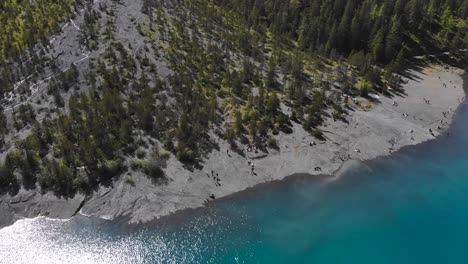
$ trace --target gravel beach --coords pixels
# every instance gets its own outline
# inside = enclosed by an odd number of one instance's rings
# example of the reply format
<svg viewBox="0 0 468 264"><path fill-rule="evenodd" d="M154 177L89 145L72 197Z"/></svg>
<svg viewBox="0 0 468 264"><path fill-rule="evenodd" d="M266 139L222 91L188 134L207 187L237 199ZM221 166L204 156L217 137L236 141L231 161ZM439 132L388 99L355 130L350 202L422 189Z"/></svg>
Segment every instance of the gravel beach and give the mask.
<svg viewBox="0 0 468 264"><path fill-rule="evenodd" d="M131 223L144 223L183 209L201 207L205 202L244 190L265 182L281 180L290 175L297 174L324 175L335 175L363 161L390 154L405 146L414 145L433 139L445 133L458 106L464 101L465 93L463 87L462 70L456 68L434 65L418 71L410 71L404 81L403 92L385 96L378 94L371 94L369 99L357 98L356 103L351 103L346 123L340 120L327 119L322 129L326 140L322 141L315 139L298 124L294 124L293 133L278 135L278 149L266 152L244 149L236 152L231 149L228 143L221 139L217 139L218 149L210 153L203 163L203 169L190 171L185 168L171 156L166 171L169 181L167 185L155 186L148 178L141 175L122 176L110 187L102 188L88 198L78 195L73 199L66 200L29 191L22 191L14 197L5 196L0 198L0 227L11 224L19 218L41 216L66 219L78 213L106 219L125 217Z"/></svg>

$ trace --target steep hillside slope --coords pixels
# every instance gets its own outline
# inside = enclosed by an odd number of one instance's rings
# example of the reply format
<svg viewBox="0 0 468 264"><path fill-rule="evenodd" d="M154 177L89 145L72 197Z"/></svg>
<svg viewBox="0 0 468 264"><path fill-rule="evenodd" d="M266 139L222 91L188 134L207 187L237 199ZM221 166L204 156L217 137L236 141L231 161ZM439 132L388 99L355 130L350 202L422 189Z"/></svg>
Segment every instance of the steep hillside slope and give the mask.
<svg viewBox="0 0 468 264"><path fill-rule="evenodd" d="M450 53L429 57L460 65L466 62L466 1L432 1L423 5L425 10L413 25L428 30L426 34L406 26L404 20L410 17L401 1L355 1L311 1L255 1L256 7L244 0L233 6L232 1L166 1L96 0L57 3L46 2L54 13L49 20L40 15L32 20L49 25L36 29L22 19L23 14L46 14L32 4L19 8L12 0L2 14L13 26L0 29L20 37L4 42L17 47L15 54L4 54L0 72L1 92L0 139L0 192L26 201L34 196L35 204L41 204L42 195L47 193L47 202L52 194L66 198L79 197L72 201L74 212L80 209L86 196L85 212L102 215L98 205L107 194L106 202L123 201L121 207L109 209L108 216L126 215L137 207L166 213L181 208L183 197L194 197L188 206L197 206L214 192L206 181L220 187L221 157L235 157L225 173L246 172L256 176L256 168L252 160L267 160L272 169L259 180L242 179L244 183L226 187L225 194L269 180L273 172L331 172L349 157L350 142L342 141L347 147L334 147L333 133L348 129L344 125L357 121L356 115L367 120L364 113L377 108L406 93L401 86L412 74L398 74L408 62L407 57L427 52L440 52L450 48ZM288 152L287 146L307 142L314 147L316 141L324 145L314 166L305 158L296 160L281 155ZM411 144L402 138L398 127L380 129L383 137L402 139L395 146ZM367 21L355 36L352 21ZM287 160L295 170L285 170L279 159ZM155 208L146 206L157 199L165 201ZM413 123L400 120L405 128L416 128ZM194 184L193 190L179 190L184 185ZM368 156L355 158L369 158L380 154L385 147ZM445 108L452 98L441 97ZM421 131L420 141L432 138ZM374 114L368 121L380 126ZM424 39L432 33L437 34L433 40ZM47 209L34 211L31 215L44 213ZM346 38L336 33L345 30ZM32 38L26 32L38 32ZM418 1L408 1L409 8ZM334 21L323 21L328 16ZM138 195L146 197L145 203ZM417 42L423 51L417 50ZM140 192L131 191L132 186Z"/></svg>

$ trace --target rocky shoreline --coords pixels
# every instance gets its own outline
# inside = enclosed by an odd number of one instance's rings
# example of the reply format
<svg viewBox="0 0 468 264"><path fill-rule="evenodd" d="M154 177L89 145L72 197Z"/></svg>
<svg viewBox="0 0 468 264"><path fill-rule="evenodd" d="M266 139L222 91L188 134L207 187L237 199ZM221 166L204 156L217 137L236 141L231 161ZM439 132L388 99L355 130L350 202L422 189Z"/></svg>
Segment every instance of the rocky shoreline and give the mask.
<svg viewBox="0 0 468 264"><path fill-rule="evenodd" d="M300 173L315 175L322 174L336 174L359 161L363 161L390 154L405 146L414 145L433 139L447 131L457 107L463 102L465 95L463 88L462 70L443 66L431 66L419 71L409 71L405 83L403 93L393 93L390 97L374 94L369 99L357 98L356 103L351 104L347 122L327 120L322 129L327 140L322 142L313 139L299 124L294 124L293 134L279 134L278 139L279 149L267 153L243 150L235 153L224 140L217 139L219 148L207 157L201 170L188 171L172 157L166 172L170 180L167 185L155 186L148 178L141 175L123 175L109 187L103 187L88 197L79 194L71 199L62 199L50 194L41 194L36 191L21 190L15 197L7 196L0 197L0 227L11 225L18 219L42 216L60 219L69 219L78 213L106 219L113 219L124 217L134 224L147 222L183 209L200 207L212 197L219 198L250 188L262 183L283 179L289 175Z"/></svg>

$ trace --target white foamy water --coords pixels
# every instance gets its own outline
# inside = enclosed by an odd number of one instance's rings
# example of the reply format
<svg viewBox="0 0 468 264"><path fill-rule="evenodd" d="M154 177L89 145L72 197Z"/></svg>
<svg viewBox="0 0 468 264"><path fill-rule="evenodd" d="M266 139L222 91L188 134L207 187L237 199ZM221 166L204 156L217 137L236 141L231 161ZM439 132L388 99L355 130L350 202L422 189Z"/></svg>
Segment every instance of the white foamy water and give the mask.
<svg viewBox="0 0 468 264"><path fill-rule="evenodd" d="M125 232L109 223L100 223L83 216L68 221L48 219L41 217L33 219L23 219L10 226L0 229L0 264L61 263L99 263L105 264L110 263L114 264L121 263L195 263L201 252L205 235L206 226L214 224L210 219L203 218L192 222L187 229L177 229L163 235L156 230L142 230L131 232Z"/></svg>
<svg viewBox="0 0 468 264"><path fill-rule="evenodd" d="M13 225L0 230L0 263L10 264L11 263L143 263L135 253L134 244L124 238L111 241L105 239L97 233L92 234L68 232L64 232L64 222L42 218L21 220Z"/></svg>

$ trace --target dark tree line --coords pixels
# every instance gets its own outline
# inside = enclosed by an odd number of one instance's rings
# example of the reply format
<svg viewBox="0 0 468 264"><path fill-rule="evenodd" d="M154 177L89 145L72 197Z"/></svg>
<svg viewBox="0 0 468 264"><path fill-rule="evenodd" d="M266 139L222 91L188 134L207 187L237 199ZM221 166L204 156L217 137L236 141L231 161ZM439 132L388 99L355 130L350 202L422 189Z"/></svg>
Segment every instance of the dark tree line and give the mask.
<svg viewBox="0 0 468 264"><path fill-rule="evenodd" d="M348 0L304 0L300 1L278 0L258 0L254 1L246 0L235 1L227 0L216 0L215 4L232 11L237 12L250 28L263 32L270 31L282 42L296 41L298 46L302 50L320 50L327 54L340 54L346 57L355 52L363 51L370 56L373 62L388 64L396 61L397 57L413 55L450 48L454 49L467 47L468 39L468 27L466 23L468 15L468 1L464 0Z"/></svg>

